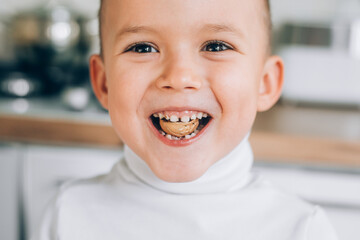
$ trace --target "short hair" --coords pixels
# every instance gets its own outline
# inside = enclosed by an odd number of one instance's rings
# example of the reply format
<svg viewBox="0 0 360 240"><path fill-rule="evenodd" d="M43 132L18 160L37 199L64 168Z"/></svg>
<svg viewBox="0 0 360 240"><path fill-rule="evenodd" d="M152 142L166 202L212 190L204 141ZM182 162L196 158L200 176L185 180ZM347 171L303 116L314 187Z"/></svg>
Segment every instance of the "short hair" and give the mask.
<svg viewBox="0 0 360 240"><path fill-rule="evenodd" d="M264 23L266 30L266 34L268 39L267 44L267 54L271 54L272 36L272 28L271 11L270 4L269 0L261 0L263 1L265 6L264 5L265 10L263 12L263 17ZM98 14L99 28L100 48L100 53L101 57L103 56L102 31L102 26L104 19L105 5L105 1L107 0L100 0L100 6Z"/></svg>
<svg viewBox="0 0 360 240"><path fill-rule="evenodd" d="M272 49L272 29L273 29L271 11L270 0L264 0L265 10L264 12L263 10L264 15L263 20L264 18L264 22L266 29L266 34L268 39L267 44L267 52L270 56Z"/></svg>

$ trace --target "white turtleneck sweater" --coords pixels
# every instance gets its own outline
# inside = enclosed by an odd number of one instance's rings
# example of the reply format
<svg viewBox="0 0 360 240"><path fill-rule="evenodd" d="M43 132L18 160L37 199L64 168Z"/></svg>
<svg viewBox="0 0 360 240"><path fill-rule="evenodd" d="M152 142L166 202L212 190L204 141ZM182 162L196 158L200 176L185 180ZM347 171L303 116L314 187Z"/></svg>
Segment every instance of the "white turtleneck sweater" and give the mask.
<svg viewBox="0 0 360 240"><path fill-rule="evenodd" d="M165 240L236 240L337 240L336 236L322 209L311 205L295 197L281 192L259 176L251 172L253 157L250 145L245 138L233 151L213 165L203 176L193 182L183 183L169 183L161 180L155 176L145 162L141 159L129 148L125 147L125 157L116 164L108 174L89 179L72 182L63 186L57 197L46 214L41 228L33 240L140 240L144 239Z"/></svg>

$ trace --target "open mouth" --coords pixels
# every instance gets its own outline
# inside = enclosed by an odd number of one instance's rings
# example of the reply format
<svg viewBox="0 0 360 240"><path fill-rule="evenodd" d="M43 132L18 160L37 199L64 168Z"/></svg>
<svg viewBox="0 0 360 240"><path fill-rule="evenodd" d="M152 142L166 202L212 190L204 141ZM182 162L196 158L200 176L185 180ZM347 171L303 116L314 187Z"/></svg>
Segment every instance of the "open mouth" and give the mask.
<svg viewBox="0 0 360 240"><path fill-rule="evenodd" d="M150 116L152 123L159 132L161 134L165 137L170 140L185 140L193 138L200 133L203 128L211 121L211 117L208 113L193 111L187 111L183 113L167 112L163 112L155 113Z"/></svg>

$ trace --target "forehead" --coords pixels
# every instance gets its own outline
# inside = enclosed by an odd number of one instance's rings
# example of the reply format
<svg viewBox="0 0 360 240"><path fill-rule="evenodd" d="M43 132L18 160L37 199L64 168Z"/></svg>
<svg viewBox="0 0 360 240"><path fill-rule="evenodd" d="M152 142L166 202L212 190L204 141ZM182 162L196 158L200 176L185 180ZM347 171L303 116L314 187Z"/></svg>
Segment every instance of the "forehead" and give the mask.
<svg viewBox="0 0 360 240"><path fill-rule="evenodd" d="M162 0L103 0L104 4L102 12L102 24L111 25L111 29L124 29L132 26L145 25L150 25L154 28L158 28L158 30L179 30L188 31L197 30L204 25L216 25L235 30L240 30L245 34L249 32L253 32L259 25L263 23L263 14L264 10L262 5L262 1L255 0Z"/></svg>

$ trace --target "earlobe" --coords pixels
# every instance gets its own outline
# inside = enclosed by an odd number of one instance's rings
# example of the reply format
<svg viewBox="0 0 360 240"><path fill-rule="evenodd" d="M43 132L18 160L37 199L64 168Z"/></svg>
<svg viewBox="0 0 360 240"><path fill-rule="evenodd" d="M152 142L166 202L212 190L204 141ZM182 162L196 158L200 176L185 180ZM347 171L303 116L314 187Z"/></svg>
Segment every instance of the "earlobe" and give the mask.
<svg viewBox="0 0 360 240"><path fill-rule="evenodd" d="M108 90L106 76L103 62L102 58L98 55L92 55L90 59L90 70L91 84L96 97L101 104L105 109L108 109Z"/></svg>
<svg viewBox="0 0 360 240"><path fill-rule="evenodd" d="M260 112L265 111L269 109L277 102L280 97L283 84L284 66L283 62L281 58L277 56L270 56L265 64L264 71L262 78L259 85L259 90L257 110Z"/></svg>

